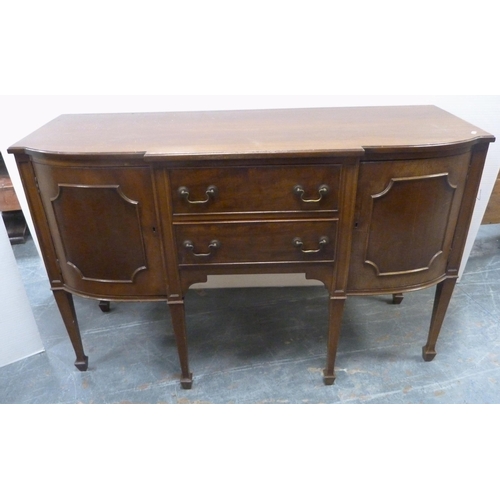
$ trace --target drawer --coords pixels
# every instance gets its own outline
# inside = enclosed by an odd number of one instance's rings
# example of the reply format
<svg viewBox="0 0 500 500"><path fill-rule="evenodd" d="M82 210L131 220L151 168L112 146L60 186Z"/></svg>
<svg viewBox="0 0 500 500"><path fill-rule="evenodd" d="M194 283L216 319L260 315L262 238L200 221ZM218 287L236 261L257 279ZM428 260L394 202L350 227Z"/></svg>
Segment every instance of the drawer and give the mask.
<svg viewBox="0 0 500 500"><path fill-rule="evenodd" d="M175 224L175 231L180 265L203 264L257 263L334 261L337 235L337 220L320 220L249 222L190 224Z"/></svg>
<svg viewBox="0 0 500 500"><path fill-rule="evenodd" d="M174 214L230 213L257 212L338 211L338 205L341 165L309 165L308 166L238 167L191 169L188 168L170 170Z"/></svg>

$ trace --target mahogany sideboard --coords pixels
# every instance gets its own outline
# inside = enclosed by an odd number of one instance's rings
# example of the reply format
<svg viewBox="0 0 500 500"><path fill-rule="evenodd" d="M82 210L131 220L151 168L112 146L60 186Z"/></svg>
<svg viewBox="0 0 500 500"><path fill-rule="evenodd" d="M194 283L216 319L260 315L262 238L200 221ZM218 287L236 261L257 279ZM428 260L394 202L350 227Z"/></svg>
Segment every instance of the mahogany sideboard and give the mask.
<svg viewBox="0 0 500 500"><path fill-rule="evenodd" d="M350 295L392 294L397 304L406 292L436 285L435 300L423 357L428 362L436 356L435 345L454 289L489 143L495 140L492 135L434 106L373 107L154 113L62 115L8 149L15 156L55 298L76 354L76 367L84 372L88 366L73 305L73 294L100 300L104 311L109 301L166 301L169 306L180 362L182 388L191 388L193 378L189 368L184 296L192 284L205 281L209 275L280 273L299 273L322 282L329 292L329 326L324 381L328 386L335 381L334 365L345 299Z"/></svg>

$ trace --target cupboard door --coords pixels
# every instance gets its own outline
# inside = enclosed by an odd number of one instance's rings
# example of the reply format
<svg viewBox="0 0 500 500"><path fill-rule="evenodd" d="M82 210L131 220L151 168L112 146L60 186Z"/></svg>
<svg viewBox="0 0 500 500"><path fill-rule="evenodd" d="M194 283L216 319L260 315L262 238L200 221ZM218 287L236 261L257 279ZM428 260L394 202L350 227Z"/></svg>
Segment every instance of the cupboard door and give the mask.
<svg viewBox="0 0 500 500"><path fill-rule="evenodd" d="M440 279L446 272L447 263L469 166L470 153L437 159L367 162L361 163L358 183L351 263L348 289L352 292L389 292L393 290L416 288Z"/></svg>
<svg viewBox="0 0 500 500"><path fill-rule="evenodd" d="M39 184L42 200L52 235L65 285L75 291L98 297L117 296L156 295L165 293L158 222L156 216L153 187L150 170L146 168L106 168L58 167L34 163L35 174Z"/></svg>
<svg viewBox="0 0 500 500"><path fill-rule="evenodd" d="M337 220L326 219L311 221L265 221L193 224L176 224L175 231L178 248L178 260L182 266L197 265L256 263L264 264L285 263L334 262L337 237Z"/></svg>

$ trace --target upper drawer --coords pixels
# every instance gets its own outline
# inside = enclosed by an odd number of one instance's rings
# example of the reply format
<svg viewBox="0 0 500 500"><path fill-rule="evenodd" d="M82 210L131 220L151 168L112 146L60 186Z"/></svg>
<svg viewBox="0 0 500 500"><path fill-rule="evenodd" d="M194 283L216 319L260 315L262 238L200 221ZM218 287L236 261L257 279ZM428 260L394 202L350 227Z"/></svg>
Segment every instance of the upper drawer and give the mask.
<svg viewBox="0 0 500 500"><path fill-rule="evenodd" d="M341 165L327 165L252 167L222 168L173 169L170 172L174 214L230 213L245 212L286 212L309 211L338 211L338 205Z"/></svg>

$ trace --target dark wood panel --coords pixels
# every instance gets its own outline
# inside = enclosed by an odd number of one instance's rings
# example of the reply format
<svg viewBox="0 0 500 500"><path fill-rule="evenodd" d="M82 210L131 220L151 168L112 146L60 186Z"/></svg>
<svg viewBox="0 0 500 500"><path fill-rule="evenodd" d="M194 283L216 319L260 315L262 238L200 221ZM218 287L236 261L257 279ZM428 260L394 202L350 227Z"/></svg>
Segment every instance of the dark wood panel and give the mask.
<svg viewBox="0 0 500 500"><path fill-rule="evenodd" d="M144 238L140 219L139 202L126 197L119 185L103 186L58 184L59 192L51 201L62 240L68 265L72 266L81 276L83 280L111 282L133 283L137 273L147 270Z"/></svg>
<svg viewBox="0 0 500 500"><path fill-rule="evenodd" d="M420 177L392 178L383 192L372 195L372 207L364 263L373 266L377 276L401 275L427 270L432 266L434 260L442 253L451 205L456 187L450 184L448 173Z"/></svg>

